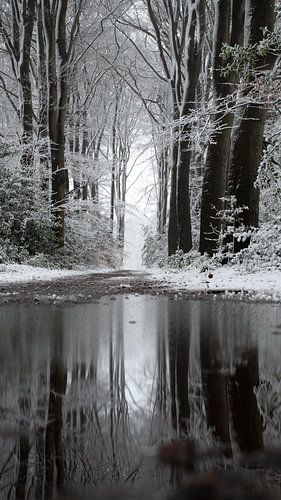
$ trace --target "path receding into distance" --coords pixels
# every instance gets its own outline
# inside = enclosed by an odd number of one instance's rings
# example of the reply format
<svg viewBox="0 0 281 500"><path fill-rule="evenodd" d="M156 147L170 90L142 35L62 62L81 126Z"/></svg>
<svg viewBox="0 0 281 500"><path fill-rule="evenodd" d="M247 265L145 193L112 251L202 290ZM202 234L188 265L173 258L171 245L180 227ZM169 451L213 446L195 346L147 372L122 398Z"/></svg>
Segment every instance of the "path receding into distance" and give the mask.
<svg viewBox="0 0 281 500"><path fill-rule="evenodd" d="M88 274L62 277L50 280L36 280L21 282L5 282L0 285L0 304L15 303L51 303L55 304L76 303L82 303L91 302L104 295L110 295L138 293L156 293L154 289L158 289L157 283L150 280L148 273L121 269L107 272L95 272Z"/></svg>

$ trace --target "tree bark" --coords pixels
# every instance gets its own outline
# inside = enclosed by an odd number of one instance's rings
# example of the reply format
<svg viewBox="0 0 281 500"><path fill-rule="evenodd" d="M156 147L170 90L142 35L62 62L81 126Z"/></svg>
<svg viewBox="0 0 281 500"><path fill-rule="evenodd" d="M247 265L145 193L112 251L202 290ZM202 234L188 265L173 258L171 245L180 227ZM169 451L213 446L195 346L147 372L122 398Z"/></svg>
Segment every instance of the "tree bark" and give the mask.
<svg viewBox="0 0 281 500"><path fill-rule="evenodd" d="M224 109L217 111L215 118L217 125L217 129L212 137L212 141L208 146L206 162L204 170L201 207L200 234L200 243L199 250L202 254L206 253L211 256L216 251L222 227L222 211L224 207L224 202L222 198L225 196L226 185L231 139L231 130L233 122L233 113L228 112ZM223 68L223 61L220 55L224 44L232 43L237 44L241 40L243 32L243 24L241 25L241 17L243 20L243 0L233 1L233 10L231 13L231 3L227 0L217 0L215 10L215 24L213 44L213 84L214 102L217 107L223 106L223 100L228 98L233 93L233 77L229 76L223 76L221 72ZM232 23L232 33L230 29Z"/></svg>
<svg viewBox="0 0 281 500"><path fill-rule="evenodd" d="M22 140L24 144L28 144L32 141L33 127L33 119L32 96L30 73L30 57L33 29L35 17L35 0L24 0L22 8L22 21L23 35L21 40L20 49L19 72L19 81L22 94L22 101L21 112L23 132ZM29 153L23 162L27 167L30 159L30 155Z"/></svg>
<svg viewBox="0 0 281 500"><path fill-rule="evenodd" d="M175 122L173 133L175 137L171 153L171 183L170 206L168 228L168 254L172 256L178 249L186 253L192 248L191 224L189 194L189 182L190 156L191 143L186 136L188 132L187 119L194 107L195 96L201 65L201 58L205 21L205 0L183 1L179 7L178 2L166 2L165 11L167 30L163 28L163 20L157 9L150 0L146 0L148 12L153 28L161 62L164 74L169 86L172 108L172 117Z"/></svg>
<svg viewBox="0 0 281 500"><path fill-rule="evenodd" d="M49 0L45 0L43 13L45 32L47 43L48 75L48 125L51 155L52 175L52 211L55 219L54 230L58 246L64 246L65 228L65 211L66 195L68 191L68 173L65 167L64 148L65 150L65 125L66 111L68 100L68 54L66 46L66 15L68 4L68 0L61 0L57 3L53 3L51 8Z"/></svg>
<svg viewBox="0 0 281 500"><path fill-rule="evenodd" d="M180 139L178 162L177 166L178 168L178 177L177 182L178 186L177 193L178 198L177 203L178 236L178 248L185 253L189 252L192 247L191 218L190 205L190 184L189 180L190 176L191 152L190 147L190 140Z"/></svg>
<svg viewBox="0 0 281 500"><path fill-rule="evenodd" d="M167 221L167 214L168 192L168 187L169 167L168 163L169 153L167 147L163 146L163 151L161 151L158 160L157 158L158 168L159 190L157 204L157 231L159 235L164 233Z"/></svg>
<svg viewBox="0 0 281 500"><path fill-rule="evenodd" d="M171 81L174 113L174 119L179 120L179 126L175 127L176 138L177 144L173 145L172 159L171 180L170 210L168 232L168 255L174 254L177 250L181 250L185 253L189 252L192 247L191 214L190 213L189 179L191 158L191 142L188 136L190 131L187 122L187 118L194 108L195 94L201 67L202 43L205 25L205 4L204 0L199 0L187 7L187 28L185 34L185 47L184 51L181 55L177 54L174 73ZM184 125L181 125L181 121L184 121Z"/></svg>
<svg viewBox="0 0 281 500"><path fill-rule="evenodd" d="M10 0L11 10L11 23L12 33L10 35L4 26L0 17L0 25L6 47L9 54L14 75L18 82L18 97L20 125L22 130L21 135L21 141L24 148L21 158L21 163L24 169L28 171L31 167L33 163L33 156L31 143L33 138L33 117L32 94L30 71L32 37L35 19L35 0L23 0L21 5L15 0Z"/></svg>
<svg viewBox="0 0 281 500"><path fill-rule="evenodd" d="M50 167L48 159L48 147L47 143L48 135L48 110L47 73L46 47L44 37L43 14L43 9L41 0L37 0L37 39L38 61L37 65L38 67L38 97L39 101L38 130L38 135L40 142L40 159L42 182L42 187L45 199L49 202L50 188Z"/></svg>
<svg viewBox="0 0 281 500"><path fill-rule="evenodd" d="M112 129L112 157L111 180L111 190L110 195L111 193L110 202L110 229L113 234L114 222L114 218L116 191L116 184L117 162L117 133L116 128L118 109L119 92L117 89L116 95L116 99L114 113Z"/></svg>
<svg viewBox="0 0 281 500"><path fill-rule="evenodd" d="M236 206L243 210L236 219L235 226L244 225L246 230L258 227L259 219L259 190L255 183L262 153L264 129L266 118L266 108L263 104L255 103L249 103L244 106L241 115L240 125L235 136L231 156L228 180L228 194L236 199ZM245 46L258 44L263 39L263 28L267 27L271 32L274 28L275 17L274 10L275 4L274 0L246 0L245 39ZM253 66L253 70L267 70L271 69L272 57L257 57ZM250 237L245 241L239 241L234 238L234 252L240 251L242 247L248 246L250 242ZM255 75L252 75L249 79L249 85L254 81Z"/></svg>
<svg viewBox="0 0 281 500"><path fill-rule="evenodd" d="M171 176L170 195L169 206L168 234L168 256L174 255L178 248L178 246L177 209L177 165L178 149L178 145L177 141L174 141L172 147L172 151L171 155L172 159Z"/></svg>

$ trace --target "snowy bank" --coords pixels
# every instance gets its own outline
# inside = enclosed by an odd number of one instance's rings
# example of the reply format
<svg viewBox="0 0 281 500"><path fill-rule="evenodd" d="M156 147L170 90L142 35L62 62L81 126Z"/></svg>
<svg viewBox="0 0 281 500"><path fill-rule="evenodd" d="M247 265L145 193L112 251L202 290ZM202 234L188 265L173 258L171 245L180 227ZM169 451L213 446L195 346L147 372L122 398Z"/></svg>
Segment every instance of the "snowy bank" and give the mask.
<svg viewBox="0 0 281 500"><path fill-rule="evenodd" d="M190 267L182 270L150 269L149 272L154 280L163 282L163 285L170 287L180 293L182 291L188 291L192 293L206 293L220 294L226 297L236 297L242 299L246 297L255 300L268 300L276 302L281 302L281 270L263 270L255 272L248 272L241 266L225 266L202 272L198 268Z"/></svg>
<svg viewBox="0 0 281 500"><path fill-rule="evenodd" d="M0 267L0 284L15 283L19 282L42 281L54 280L60 278L83 275L88 274L94 272L93 270L73 270L51 269L39 267L35 267L28 265L16 264L12 264L8 265L2 264Z"/></svg>

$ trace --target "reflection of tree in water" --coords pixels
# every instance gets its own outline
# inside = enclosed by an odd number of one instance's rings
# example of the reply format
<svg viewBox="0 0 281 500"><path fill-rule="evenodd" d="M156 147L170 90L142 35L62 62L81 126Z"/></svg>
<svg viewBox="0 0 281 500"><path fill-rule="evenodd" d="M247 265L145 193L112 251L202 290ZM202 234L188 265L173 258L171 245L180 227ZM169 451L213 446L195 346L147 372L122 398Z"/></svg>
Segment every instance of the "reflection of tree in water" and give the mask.
<svg viewBox="0 0 281 500"><path fill-rule="evenodd" d="M41 368L42 371L38 373L38 386L35 394L36 394L37 405L35 427L35 454L37 458L35 466L35 475L36 479L35 488L35 499L42 499L44 488L45 466L45 431L47 415L47 408L48 396L47 392L48 386L48 381L49 363L46 359L46 361Z"/></svg>
<svg viewBox="0 0 281 500"><path fill-rule="evenodd" d="M50 371L50 388L48 408L48 417L45 438L45 492L46 498L51 498L54 484L54 476L56 476L56 485L59 490L65 489L65 467L63 445L63 414L62 412L63 398L66 388L66 369L63 360L63 325L60 316L56 325L56 332L54 357L51 362Z"/></svg>
<svg viewBox="0 0 281 500"><path fill-rule="evenodd" d="M202 385L205 411L208 429L212 429L216 438L225 445L225 452L226 456L231 456L231 443L230 432L229 413L227 392L228 376L226 373L226 367L224 361L224 355L220 331L217 319L214 315L211 315L202 307L200 319L200 347L201 369Z"/></svg>
<svg viewBox="0 0 281 500"><path fill-rule="evenodd" d="M118 464L120 456L125 451L128 435L127 423L128 415L128 407L126 399L125 390L126 383L125 379L124 340L123 309L117 311L117 320L114 316L114 309L113 307L111 318L109 337L109 380L110 402L110 437L112 452L112 477L113 481L119 481L120 476L120 472ZM121 437L121 443L118 442Z"/></svg>
<svg viewBox="0 0 281 500"><path fill-rule="evenodd" d="M129 408L126 395L125 358L124 345L124 321L122 304L113 302L107 325L107 337L104 351L98 352L98 342L95 342L90 361L86 366L82 358L69 386L66 406L75 404L75 401L83 400L83 408L76 412L77 416L70 418L70 408L65 408L68 416L67 440L71 445L71 449L68 448L67 457L68 477L71 481L90 486L122 483L130 474L138 455L136 442L133 435L134 429L129 413ZM74 439L77 428L79 422L79 439Z"/></svg>
<svg viewBox="0 0 281 500"><path fill-rule="evenodd" d="M242 452L250 452L259 450L263 448L262 419L258 407L255 391L259 385L259 369L258 348L256 347L246 347L243 349L240 363L235 366L235 372L230 381L231 401L231 407L234 430L237 442Z"/></svg>
<svg viewBox="0 0 281 500"><path fill-rule="evenodd" d="M234 322L232 327L240 333L236 341L237 345L232 348L236 350L236 360L232 351L232 356L227 356L222 342L231 332L231 327L225 328L226 324L221 326L215 314L210 314L202 308L200 319L200 346L202 377L202 383L207 423L208 427L213 430L214 436L221 442L227 446L224 452L226 456L231 457L231 443L233 439L243 453L263 449L262 423L256 397L256 390L259 385L259 372L258 349L252 334L249 322L246 318L239 316L239 325ZM243 331L243 342L240 341L241 331L240 323L243 319L246 327ZM230 358L233 358L233 367L230 366Z"/></svg>
<svg viewBox="0 0 281 500"><path fill-rule="evenodd" d="M281 446L281 374L279 370L275 375L266 373L262 378L260 384L255 390L259 408L261 412L264 432L264 437L267 444L271 446Z"/></svg>
<svg viewBox="0 0 281 500"><path fill-rule="evenodd" d="M16 498L25 498L25 494L28 471L28 461L30 449L30 418L31 414L30 385L30 380L26 380L22 373L19 377L19 411L18 428L19 434L17 451L18 471L16 482Z"/></svg>
<svg viewBox="0 0 281 500"><path fill-rule="evenodd" d="M59 310L48 318L49 322L48 326L53 346L48 346L36 317L30 324L25 322L25 312L16 316L17 328L7 332L11 335L16 334L18 340L16 349L12 342L6 347L7 359L14 359L13 373L9 373L9 364L7 368L7 373L1 373L6 384L7 402L3 397L1 403L6 407L4 421L9 417L8 423L17 422L17 433L8 434L4 442L5 446L1 448L1 464L0 469L1 483L5 475L5 486L1 486L6 498L26 499L25 498L35 499L52 497L54 479L59 487L64 486L64 467L62 437L62 397L65 387L65 380L63 362L63 312ZM37 335L42 336L41 340L34 346L33 341ZM49 357L52 352L57 354L50 363ZM14 454L14 468L11 460ZM6 456L5 452L6 447L9 451ZM10 476L14 469L14 478Z"/></svg>
<svg viewBox="0 0 281 500"><path fill-rule="evenodd" d="M169 357L170 384L171 398L171 407L172 425L179 437L182 433L186 433L188 429L188 422L190 414L190 410L188 394L188 382L189 360L190 337L191 331L189 305L187 304L184 310L179 302L168 301L168 309L169 313L168 318Z"/></svg>
<svg viewBox="0 0 281 500"><path fill-rule="evenodd" d="M157 321L156 334L156 395L155 402L156 408L162 416L166 416L167 406L168 387L167 378L167 335L166 337L167 329L167 319L166 315L164 316L162 308L158 312L156 320Z"/></svg>
<svg viewBox="0 0 281 500"><path fill-rule="evenodd" d="M66 370L64 362L64 347L63 343L64 329L64 314L62 310L57 309L54 314L52 323L50 352L51 358L49 362L49 377L46 377L46 372L39 375L40 384L39 389L40 393L37 412L38 424L36 430L36 470L37 470L35 498L52 498L54 486L61 491L65 488L65 468L63 440L63 400L66 388ZM44 390L49 390L45 394Z"/></svg>

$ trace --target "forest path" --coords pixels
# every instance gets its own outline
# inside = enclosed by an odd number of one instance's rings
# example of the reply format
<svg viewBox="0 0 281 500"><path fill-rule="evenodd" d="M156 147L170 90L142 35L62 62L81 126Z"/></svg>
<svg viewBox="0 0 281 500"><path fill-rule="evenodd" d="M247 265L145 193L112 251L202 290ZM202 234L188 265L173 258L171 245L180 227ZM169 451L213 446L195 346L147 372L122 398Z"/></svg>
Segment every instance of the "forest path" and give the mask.
<svg viewBox="0 0 281 500"><path fill-rule="evenodd" d="M123 270L124 269L107 272L95 272L85 275L72 276L43 281L31 281L16 283L3 283L0 288L0 304L14 303L50 303L55 305L70 303L88 303L93 301L104 295L136 294L142 294L146 293L153 294L165 291L160 284L150 279L150 275L143 271Z"/></svg>

